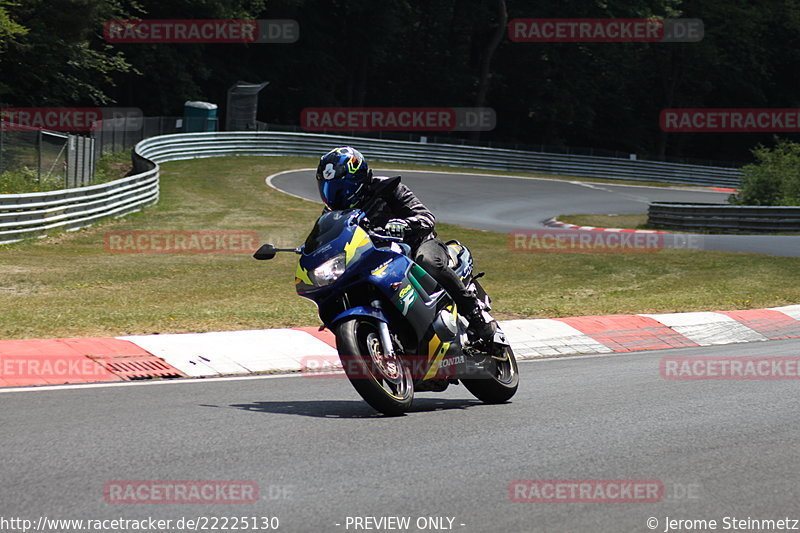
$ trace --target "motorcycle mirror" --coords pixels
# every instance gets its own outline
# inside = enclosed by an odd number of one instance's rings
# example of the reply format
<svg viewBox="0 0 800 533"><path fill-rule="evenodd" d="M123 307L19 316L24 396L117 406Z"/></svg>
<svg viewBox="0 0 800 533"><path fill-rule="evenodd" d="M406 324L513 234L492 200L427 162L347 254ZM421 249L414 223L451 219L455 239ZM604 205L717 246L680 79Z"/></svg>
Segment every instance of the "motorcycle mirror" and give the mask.
<svg viewBox="0 0 800 533"><path fill-rule="evenodd" d="M269 260L273 259L276 255L277 251L273 244L263 244L259 249L254 255L253 257L258 260Z"/></svg>

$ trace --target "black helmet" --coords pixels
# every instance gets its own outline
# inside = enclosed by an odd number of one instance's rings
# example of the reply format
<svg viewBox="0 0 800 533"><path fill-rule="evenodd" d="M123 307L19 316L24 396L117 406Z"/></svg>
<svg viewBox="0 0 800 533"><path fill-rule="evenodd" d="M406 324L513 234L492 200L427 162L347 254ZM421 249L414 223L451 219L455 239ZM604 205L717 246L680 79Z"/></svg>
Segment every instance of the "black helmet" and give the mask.
<svg viewBox="0 0 800 533"><path fill-rule="evenodd" d="M321 158L316 175L317 182L321 198L327 207L333 210L341 210L356 207L361 201L365 195L367 186L371 179L372 174L362 154L358 151L351 147L340 147L329 152Z"/></svg>

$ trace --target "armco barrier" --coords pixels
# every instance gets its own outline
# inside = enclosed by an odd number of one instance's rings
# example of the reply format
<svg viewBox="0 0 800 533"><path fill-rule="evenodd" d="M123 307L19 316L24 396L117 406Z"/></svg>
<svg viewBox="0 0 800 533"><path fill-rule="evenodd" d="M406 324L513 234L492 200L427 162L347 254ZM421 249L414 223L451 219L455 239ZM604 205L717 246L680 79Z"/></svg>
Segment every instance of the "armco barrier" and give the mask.
<svg viewBox="0 0 800 533"><path fill-rule="evenodd" d="M663 162L643 161L604 157L553 154L481 147L425 143L330 135L282 132L227 132L221 133L186 134L167 135L143 140L135 148L143 156L157 162L224 155L265 155L318 156L335 146L349 144L359 149L370 159L392 162L404 162L511 171L519 171L642 181L660 181L705 186L737 187L742 175L740 169Z"/></svg>
<svg viewBox="0 0 800 533"><path fill-rule="evenodd" d="M157 203L159 196L159 176L158 167L154 166L151 170L104 184L75 189L29 194L0 195L0 244L15 242L29 238L43 236L54 230L74 230L91 225L104 218L112 216L118 217L138 210L145 206Z"/></svg>
<svg viewBox="0 0 800 533"><path fill-rule="evenodd" d="M695 203L694 204L658 202L650 204L649 210L648 225L668 229L710 231L717 233L758 232L800 232L800 207L743 206Z"/></svg>
<svg viewBox="0 0 800 533"><path fill-rule="evenodd" d="M73 230L90 225L107 216L121 216L158 201L159 181L158 163L175 160L232 155L285 156L317 156L336 146L351 144L359 149L370 159L390 162L417 163L509 171L518 171L645 181L659 181L706 186L736 187L741 175L739 169L662 162L634 161L614 158L525 152L505 149L425 143L329 135L281 132L225 132L164 135L143 140L134 147L133 159L135 175L104 184L77 189L20 195L0 195L0 244L43 235L52 230Z"/></svg>

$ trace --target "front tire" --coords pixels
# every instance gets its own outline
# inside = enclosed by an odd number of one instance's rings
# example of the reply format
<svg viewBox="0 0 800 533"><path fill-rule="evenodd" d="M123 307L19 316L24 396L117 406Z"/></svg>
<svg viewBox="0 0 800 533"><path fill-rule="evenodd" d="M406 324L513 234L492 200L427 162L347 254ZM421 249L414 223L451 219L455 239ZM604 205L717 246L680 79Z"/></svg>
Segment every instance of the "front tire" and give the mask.
<svg viewBox="0 0 800 533"><path fill-rule="evenodd" d="M462 380L465 387L477 398L485 403L492 404L499 404L507 402L514 396L518 388L519 378L517 362L510 346L506 346L501 359L497 357L494 358L497 370L493 377L481 379L468 379Z"/></svg>
<svg viewBox="0 0 800 533"><path fill-rule="evenodd" d="M340 358L346 374L352 385L365 401L376 410L387 415L396 416L403 414L409 409L413 401L414 391L413 382L410 370L397 355L387 356L380 341L378 326L375 321L365 318L354 318L342 322L336 329L336 343Z"/></svg>

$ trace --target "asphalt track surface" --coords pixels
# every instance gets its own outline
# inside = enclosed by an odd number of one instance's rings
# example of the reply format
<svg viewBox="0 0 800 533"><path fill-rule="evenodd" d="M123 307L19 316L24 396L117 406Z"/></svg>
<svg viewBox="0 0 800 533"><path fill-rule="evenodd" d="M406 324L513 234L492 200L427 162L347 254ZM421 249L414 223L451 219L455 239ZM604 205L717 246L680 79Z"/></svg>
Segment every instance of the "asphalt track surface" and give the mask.
<svg viewBox="0 0 800 533"><path fill-rule="evenodd" d="M800 518L797 483L800 454L797 415L797 381L673 381L660 378L660 358L670 356L798 356L800 339L733 345L544 360L520 363L521 386L511 403L494 406L480 404L459 385L439 394L420 393L408 415L395 418L377 416L357 395L345 378L286 377L134 383L112 386L1 392L2 482L0 486L0 517L80 519L279 516L281 532L356 531L345 527L347 517L362 516L452 517L455 532L645 532L647 518L656 518L663 532L665 519L717 519L731 517L761 519ZM112 505L104 502L103 487L107 482L124 480L247 480L260 485L262 500L252 505ZM657 503L515 503L509 500L508 485L518 479L650 479L664 483L664 499Z"/></svg>
<svg viewBox="0 0 800 533"><path fill-rule="evenodd" d="M664 531L666 518L717 520L719 530L725 517L761 519L800 518L797 483L800 466L795 381L672 381L661 378L660 359L669 356L798 356L800 339L722 346L542 360L520 363L521 389L509 404L484 406L458 385L441 394L419 393L410 414L395 418L381 417L365 404L343 377L324 379L295 376L209 379L0 390L0 450L0 519L124 519L276 516L282 532L393 531L346 528L348 517L410 517L415 532L418 517L452 517L454 531L489 532L651 531L646 520L657 519L656 531ZM707 200L725 196L703 191L576 185L561 181L503 180L503 187L467 176L439 180L408 172L408 180L427 204L449 222L497 230L532 226L549 216L567 212L635 212L647 203L635 197ZM240 505L110 504L102 493L107 482L128 481L227 480L255 482L262 492L258 503ZM511 482L523 480L632 479L658 480L664 487L663 499L655 503L514 503L508 496ZM310 190L308 179L285 174L276 184L296 194ZM468 198L451 180L469 180L484 188L485 198ZM516 200L507 187L520 187Z"/></svg>
<svg viewBox="0 0 800 533"><path fill-rule="evenodd" d="M555 216L573 214L630 214L647 213L650 201L725 203L729 194L700 189L637 186L532 178L522 178L469 174L387 170L377 170L377 174L394 176L401 173L403 180L435 214L440 221L472 228L500 232L542 228L544 221ZM704 250L756 253L800 258L800 236L746 235L699 235L692 238ZM310 200L319 201L313 170L302 170L281 174L271 180L272 185L282 191Z"/></svg>

